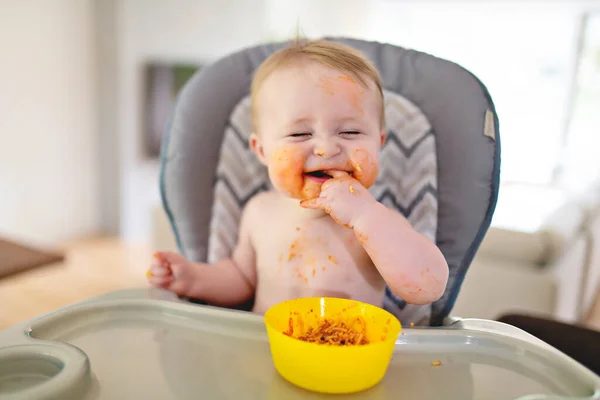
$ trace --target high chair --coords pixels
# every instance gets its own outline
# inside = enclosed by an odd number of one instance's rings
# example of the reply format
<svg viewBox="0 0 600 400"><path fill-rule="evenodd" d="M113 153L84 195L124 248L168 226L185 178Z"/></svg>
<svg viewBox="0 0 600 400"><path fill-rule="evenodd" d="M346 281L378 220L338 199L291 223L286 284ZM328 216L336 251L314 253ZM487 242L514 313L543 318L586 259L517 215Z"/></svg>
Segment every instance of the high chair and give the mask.
<svg viewBox="0 0 600 400"><path fill-rule="evenodd" d="M500 163L500 140L497 115L490 94L477 78L460 66L424 53L385 44L353 39L336 39L358 49L368 56L381 73L384 92L385 114L388 137L382 150L379 180L371 190L376 199L404 214L415 228L436 243L443 253L449 266L449 279L444 296L430 306L410 306L387 289L385 307L406 324L441 326L450 313L470 264L490 224L498 194ZM267 173L248 146L251 124L249 91L253 72L268 55L287 44L280 43L252 47L224 57L191 78L180 93L165 133L161 157L160 189L164 208L169 218L180 251L191 260L198 262L215 262L230 255L234 247L242 208L253 195L270 187Z"/></svg>

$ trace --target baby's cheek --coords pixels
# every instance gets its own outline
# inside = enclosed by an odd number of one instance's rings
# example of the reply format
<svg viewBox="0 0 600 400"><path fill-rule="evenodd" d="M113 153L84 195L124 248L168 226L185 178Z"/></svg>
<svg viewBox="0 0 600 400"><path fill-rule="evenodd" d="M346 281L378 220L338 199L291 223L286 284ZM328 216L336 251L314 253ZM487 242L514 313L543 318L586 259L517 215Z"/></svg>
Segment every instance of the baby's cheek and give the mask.
<svg viewBox="0 0 600 400"><path fill-rule="evenodd" d="M366 149L356 149L354 152L351 160L354 168L354 177L366 188L371 187L376 181L379 172L378 161L372 157Z"/></svg>
<svg viewBox="0 0 600 400"><path fill-rule="evenodd" d="M274 150L270 157L269 167L268 167L270 179L276 188L284 192L291 197L300 199L304 198L304 180L303 173L305 162L305 157L302 152L292 148L284 147Z"/></svg>

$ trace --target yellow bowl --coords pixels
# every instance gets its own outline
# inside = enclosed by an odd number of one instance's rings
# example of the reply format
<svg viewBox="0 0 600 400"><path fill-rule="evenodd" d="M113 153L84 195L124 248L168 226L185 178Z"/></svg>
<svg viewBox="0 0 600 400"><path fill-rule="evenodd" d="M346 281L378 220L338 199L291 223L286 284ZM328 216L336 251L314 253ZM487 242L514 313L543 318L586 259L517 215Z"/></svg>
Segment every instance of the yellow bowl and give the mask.
<svg viewBox="0 0 600 400"><path fill-rule="evenodd" d="M367 389L377 384L384 377L391 359L396 339L401 330L401 324L393 315L379 307L356 301L334 298L316 297L296 299L280 303L267 310L264 317L274 366L281 376L293 384L308 390L324 393L352 393ZM362 345L334 345L320 344L303 341L285 334L290 324L290 317L293 324L294 336L305 333L308 327L316 328L318 321L324 318L345 322L355 320L365 321L366 335L369 343Z"/></svg>

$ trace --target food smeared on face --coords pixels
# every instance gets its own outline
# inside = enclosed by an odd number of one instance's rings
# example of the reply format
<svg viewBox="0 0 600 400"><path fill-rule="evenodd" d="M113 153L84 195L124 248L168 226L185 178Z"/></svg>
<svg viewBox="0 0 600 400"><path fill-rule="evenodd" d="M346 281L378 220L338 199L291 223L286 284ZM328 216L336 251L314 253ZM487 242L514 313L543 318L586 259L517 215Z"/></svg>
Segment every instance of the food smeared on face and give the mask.
<svg viewBox="0 0 600 400"><path fill-rule="evenodd" d="M268 168L270 178L274 186L292 198L305 199L307 194L315 194L313 193L307 193L307 189L304 180L304 167L306 159L301 148L293 146L282 146L274 150L270 157ZM313 196L318 196L318 192Z"/></svg>
<svg viewBox="0 0 600 400"><path fill-rule="evenodd" d="M363 103L365 90L355 81L355 79L347 75L339 75L335 77L323 77L319 79L319 85L324 93L331 96L340 95L349 101L352 106L359 114L364 115L364 111L361 104Z"/></svg>
<svg viewBox="0 0 600 400"><path fill-rule="evenodd" d="M366 188L371 187L376 181L379 171L378 163L377 163L366 149L356 149L352 155L352 163L354 170L354 178L362 184Z"/></svg>
<svg viewBox="0 0 600 400"><path fill-rule="evenodd" d="M306 157L302 154L302 149L291 146L287 146L275 150L272 154L269 166L269 174L274 186L289 196L301 200L314 198L320 195L321 187L326 181L333 178L334 171L326 169L305 169ZM365 188L369 188L375 183L378 173L378 167L376 162L366 149L356 149L352 154L348 165L341 166L337 171L343 171L361 183ZM353 194L356 188L350 185L349 190Z"/></svg>

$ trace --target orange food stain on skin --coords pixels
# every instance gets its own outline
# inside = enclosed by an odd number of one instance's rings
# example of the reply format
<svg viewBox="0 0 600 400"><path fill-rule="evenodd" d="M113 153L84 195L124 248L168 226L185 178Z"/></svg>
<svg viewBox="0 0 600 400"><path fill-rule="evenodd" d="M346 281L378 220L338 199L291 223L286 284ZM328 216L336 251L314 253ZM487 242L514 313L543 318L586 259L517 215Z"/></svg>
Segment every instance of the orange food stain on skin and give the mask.
<svg viewBox="0 0 600 400"><path fill-rule="evenodd" d="M304 174L304 169L306 158L302 149L292 146L282 146L274 150L269 157L268 170L270 179L275 187L292 198L301 199L308 199L316 197L320 194L321 184L309 179L305 179Z"/></svg>
<svg viewBox="0 0 600 400"><path fill-rule="evenodd" d="M326 94L333 96L335 93L334 87L334 82L329 78L320 78L319 81L319 85Z"/></svg>
<svg viewBox="0 0 600 400"><path fill-rule="evenodd" d="M341 75L337 77L344 80L345 80L351 83L356 84L356 83L353 78L348 76Z"/></svg>
<svg viewBox="0 0 600 400"><path fill-rule="evenodd" d="M295 240L294 240L290 246L290 247L287 259L288 262L295 258L299 255L298 252L300 244L300 238Z"/></svg>
<svg viewBox="0 0 600 400"><path fill-rule="evenodd" d="M340 75L335 78L321 78L319 84L325 94L332 96L339 93L348 99L353 108L362 115L364 114L361 104L364 96L365 91L361 87L352 77L345 75Z"/></svg>
<svg viewBox="0 0 600 400"><path fill-rule="evenodd" d="M316 273L316 271L314 267L312 270L312 276L314 277Z"/></svg>
<svg viewBox="0 0 600 400"><path fill-rule="evenodd" d="M338 264L338 262L336 258L334 256L330 255L329 255L328 259L330 259L328 260L335 264Z"/></svg>
<svg viewBox="0 0 600 400"><path fill-rule="evenodd" d="M360 244L363 245L368 241L368 237L367 235L360 232L355 232L356 236L359 241Z"/></svg>
<svg viewBox="0 0 600 400"><path fill-rule="evenodd" d="M326 269L326 268L324 265L322 268L322 271L325 271Z"/></svg>
<svg viewBox="0 0 600 400"><path fill-rule="evenodd" d="M378 163L373 158L366 149L356 149L351 156L353 166L355 170L354 177L366 188L371 187L376 181L379 171Z"/></svg>
<svg viewBox="0 0 600 400"><path fill-rule="evenodd" d="M340 76L339 78L344 81L344 85L345 93L348 97L354 109L358 111L362 116L364 113L361 105L363 97L365 91L358 85L354 79L348 76Z"/></svg>

